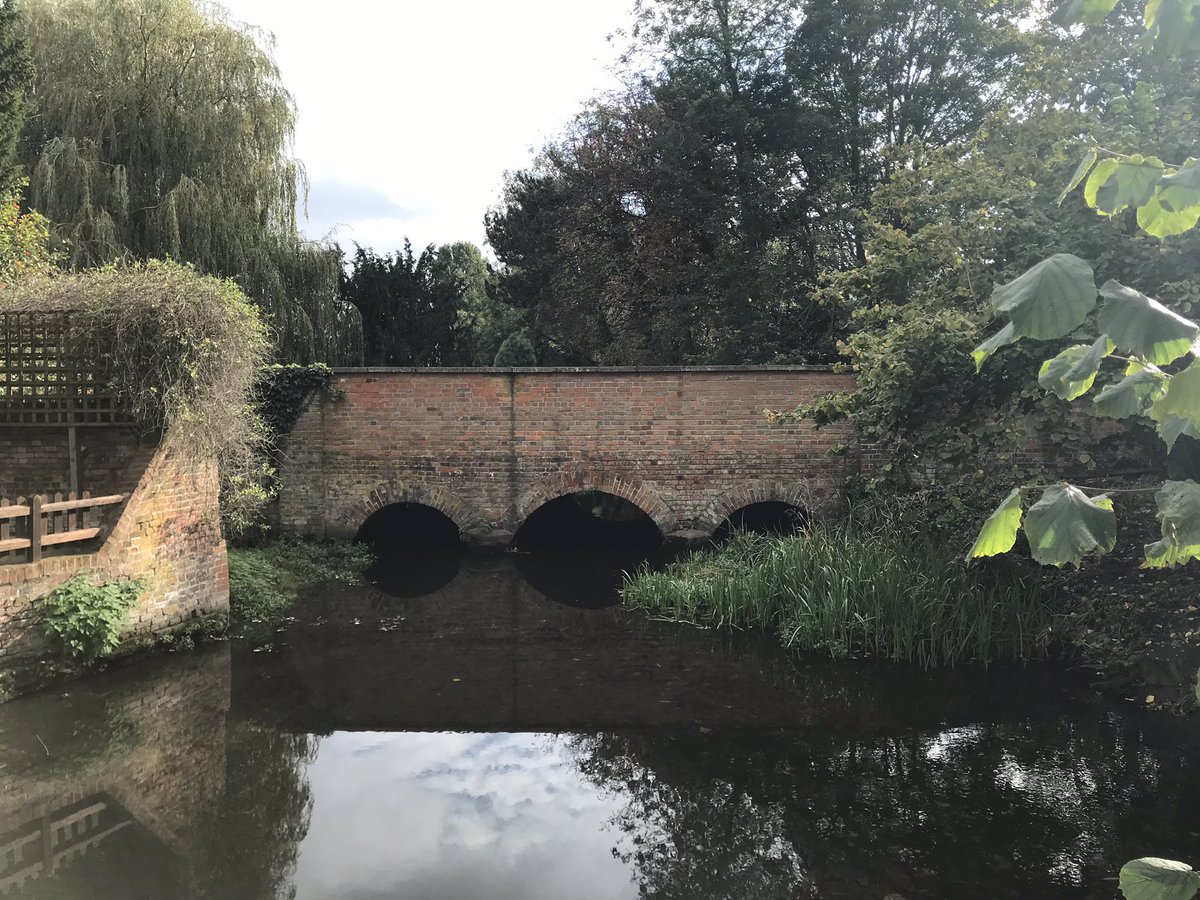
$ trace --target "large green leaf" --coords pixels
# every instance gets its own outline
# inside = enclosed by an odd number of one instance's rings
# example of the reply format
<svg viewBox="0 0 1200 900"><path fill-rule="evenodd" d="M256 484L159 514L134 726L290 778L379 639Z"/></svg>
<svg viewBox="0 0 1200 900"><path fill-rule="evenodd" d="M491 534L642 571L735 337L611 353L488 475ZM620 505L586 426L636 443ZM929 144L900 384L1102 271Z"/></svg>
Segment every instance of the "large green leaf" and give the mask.
<svg viewBox="0 0 1200 900"><path fill-rule="evenodd" d="M1189 866L1181 862L1147 857L1127 863L1120 871L1119 886L1126 900L1191 900L1200 890L1200 876Z"/></svg>
<svg viewBox="0 0 1200 900"><path fill-rule="evenodd" d="M1105 301L1099 315L1099 325L1122 352L1141 357L1157 365L1168 364L1189 352L1200 331L1200 326L1136 290L1109 279L1099 291Z"/></svg>
<svg viewBox="0 0 1200 900"><path fill-rule="evenodd" d="M1095 208L1097 204L1097 196L1099 190L1115 172L1118 166L1118 160L1111 158L1106 158L1099 161L1087 179L1084 186L1084 193L1085 201L1089 207Z"/></svg>
<svg viewBox="0 0 1200 900"><path fill-rule="evenodd" d="M1200 559L1200 483L1188 481L1166 481L1155 497L1163 536L1160 541L1146 546L1146 567L1157 568L1179 565L1194 559Z"/></svg>
<svg viewBox="0 0 1200 900"><path fill-rule="evenodd" d="M987 359L1002 347L1012 343L1015 339L1013 323L1009 322L995 334L972 351L972 356L976 364L977 373L981 370L982 366Z"/></svg>
<svg viewBox="0 0 1200 900"><path fill-rule="evenodd" d="M1195 33L1197 6L1196 0L1147 0L1145 11L1145 21L1147 29L1153 41L1156 52L1167 57L1175 57L1190 49L1196 38Z"/></svg>
<svg viewBox="0 0 1200 900"><path fill-rule="evenodd" d="M1091 149L1085 155L1077 167L1071 179L1059 195L1057 202L1060 206L1065 199L1083 180L1088 174L1097 161L1098 155L1096 149Z"/></svg>
<svg viewBox="0 0 1200 900"><path fill-rule="evenodd" d="M1099 24L1115 7L1117 0L1065 0L1056 10L1051 17L1052 21L1063 27L1069 27L1076 24L1087 24L1092 25Z"/></svg>
<svg viewBox="0 0 1200 900"><path fill-rule="evenodd" d="M1012 281L995 287L991 301L996 312L1010 318L1015 336L1048 339L1061 337L1079 326L1096 304L1097 294L1092 268L1083 260L1071 254L1059 253L1037 264Z"/></svg>
<svg viewBox="0 0 1200 900"><path fill-rule="evenodd" d="M1020 489L1016 487L984 523L973 546L968 554L967 559L995 556L1009 552L1015 544L1017 533L1021 523L1023 511Z"/></svg>
<svg viewBox="0 0 1200 900"><path fill-rule="evenodd" d="M1116 521L1111 499L1103 496L1092 499L1078 488L1068 484L1061 484L1049 487L1026 515L1024 529L1029 541L1033 557L1041 564L1059 566L1070 564L1078 565L1086 555L1093 552L1107 553L1114 547L1116 538Z"/></svg>
<svg viewBox="0 0 1200 900"><path fill-rule="evenodd" d="M1163 209L1176 212L1200 205L1200 160L1191 158L1176 171L1163 177L1156 196Z"/></svg>
<svg viewBox="0 0 1200 900"><path fill-rule="evenodd" d="M1149 415L1158 425L1158 432L1171 450L1177 437L1183 434L1200 438L1200 360L1193 360L1192 364L1184 371L1171 377L1164 394L1150 408Z"/></svg>
<svg viewBox="0 0 1200 900"><path fill-rule="evenodd" d="M1165 374L1155 367L1142 368L1138 367L1120 381L1105 388L1094 398L1094 409L1097 414L1114 419L1122 419L1137 415L1146 415L1149 409L1165 392L1168 379Z"/></svg>
<svg viewBox="0 0 1200 900"><path fill-rule="evenodd" d="M1095 208L1104 214L1113 215L1125 209L1141 207L1153 197L1157 186L1164 175L1165 167L1162 161L1155 157L1144 157L1136 154L1118 162L1117 166L1096 192Z"/></svg>
<svg viewBox="0 0 1200 900"><path fill-rule="evenodd" d="M1039 373L1039 385L1065 400L1073 400L1086 393L1091 389L1103 360L1115 347L1105 334L1092 345L1077 345L1067 348L1051 359L1044 362Z"/></svg>
<svg viewBox="0 0 1200 900"><path fill-rule="evenodd" d="M1179 437L1185 436L1200 440L1200 428L1187 419L1176 415L1167 415L1157 424L1157 432L1168 447L1168 452L1173 450Z"/></svg>
<svg viewBox="0 0 1200 900"><path fill-rule="evenodd" d="M1151 235L1161 239L1184 233L1192 229L1200 220L1200 205L1191 206L1177 211L1168 210L1162 206L1157 194L1138 209L1137 219L1139 227Z"/></svg>

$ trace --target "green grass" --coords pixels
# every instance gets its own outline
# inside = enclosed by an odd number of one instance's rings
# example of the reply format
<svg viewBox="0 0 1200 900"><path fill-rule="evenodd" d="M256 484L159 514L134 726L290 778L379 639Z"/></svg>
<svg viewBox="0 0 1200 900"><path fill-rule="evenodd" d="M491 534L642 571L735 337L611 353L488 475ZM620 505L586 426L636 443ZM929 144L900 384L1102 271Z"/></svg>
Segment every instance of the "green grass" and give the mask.
<svg viewBox="0 0 1200 900"><path fill-rule="evenodd" d="M355 581L373 560L370 549L366 545L336 542L305 542L283 538L262 547L229 550L230 615L233 622L276 622L284 617L305 586L329 581Z"/></svg>
<svg viewBox="0 0 1200 900"><path fill-rule="evenodd" d="M763 629L775 632L786 647L827 653L834 657L865 656L909 662L928 667L1005 659L1022 660L1045 655L1053 616L1034 575L1023 577L1016 566L967 567L929 543L861 533L848 525L821 525L789 538L738 534L723 548L698 553L660 572L642 570L624 584L621 597L628 606L671 619L700 625Z"/></svg>

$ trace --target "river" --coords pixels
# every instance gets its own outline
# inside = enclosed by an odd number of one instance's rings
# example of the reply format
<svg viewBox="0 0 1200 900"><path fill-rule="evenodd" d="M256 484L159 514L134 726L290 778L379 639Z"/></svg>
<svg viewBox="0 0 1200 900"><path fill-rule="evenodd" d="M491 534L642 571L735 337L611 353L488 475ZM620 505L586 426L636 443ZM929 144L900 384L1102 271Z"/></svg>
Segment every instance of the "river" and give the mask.
<svg viewBox="0 0 1200 900"><path fill-rule="evenodd" d="M285 628L145 660L0 706L0 896L27 898L199 898L341 900L496 898L1112 898L1119 865L1144 854L1200 860L1200 741L1195 727L1144 709L1141 699L1100 699L1062 664L924 673L904 666L789 658L761 639L648 620L613 605L621 560L592 554L475 556L431 551L378 570L371 586L325 585L308 593Z"/></svg>

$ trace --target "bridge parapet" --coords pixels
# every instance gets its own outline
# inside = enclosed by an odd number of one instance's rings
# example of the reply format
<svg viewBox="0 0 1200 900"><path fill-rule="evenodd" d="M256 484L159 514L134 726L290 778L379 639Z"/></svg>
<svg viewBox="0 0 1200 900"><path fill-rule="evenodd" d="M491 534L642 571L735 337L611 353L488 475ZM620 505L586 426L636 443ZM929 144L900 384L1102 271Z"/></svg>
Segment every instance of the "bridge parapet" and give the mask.
<svg viewBox="0 0 1200 900"><path fill-rule="evenodd" d="M506 543L529 515L544 503L575 491L600 490L623 497L643 509L666 534L686 529L711 533L728 514L755 501L776 500L792 503L818 515L829 510L854 460L828 452L848 439L845 427L815 428L810 422L771 423L763 415L764 408L791 409L832 391L853 387L853 379L822 367L759 367L463 369L347 369L334 372L341 399L315 397L286 442L280 501L281 525L292 532L316 536L353 536L371 513L393 502L416 502L441 510L470 538L485 543Z"/></svg>

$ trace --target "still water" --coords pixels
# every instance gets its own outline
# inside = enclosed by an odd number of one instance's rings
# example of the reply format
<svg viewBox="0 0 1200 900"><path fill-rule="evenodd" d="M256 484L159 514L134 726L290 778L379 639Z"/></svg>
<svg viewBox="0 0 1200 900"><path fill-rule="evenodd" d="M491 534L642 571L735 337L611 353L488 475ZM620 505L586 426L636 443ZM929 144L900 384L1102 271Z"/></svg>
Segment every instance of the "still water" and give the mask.
<svg viewBox="0 0 1200 900"><path fill-rule="evenodd" d="M1192 726L1148 713L1136 703L1098 699L1061 666L926 674L902 667L789 660L763 642L644 619L612 605L620 559L559 554L552 557L425 555L376 572L373 587L324 586L307 597L286 629L160 657L0 707L0 897L98 899L193 898L344 900L495 898L1112 898L1121 862L1150 854L1200 861L1200 737Z"/></svg>

